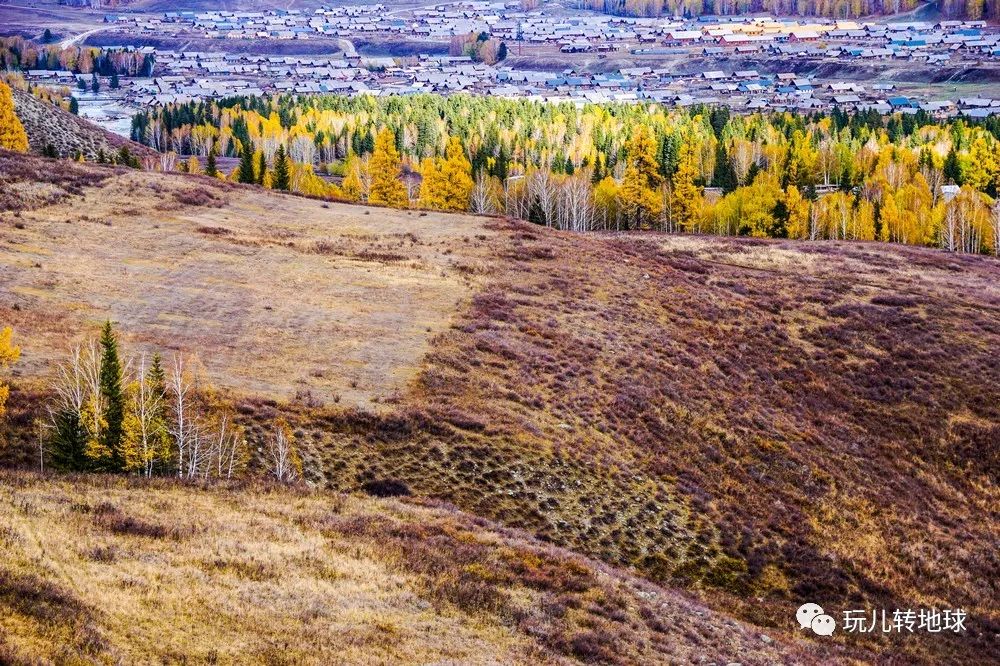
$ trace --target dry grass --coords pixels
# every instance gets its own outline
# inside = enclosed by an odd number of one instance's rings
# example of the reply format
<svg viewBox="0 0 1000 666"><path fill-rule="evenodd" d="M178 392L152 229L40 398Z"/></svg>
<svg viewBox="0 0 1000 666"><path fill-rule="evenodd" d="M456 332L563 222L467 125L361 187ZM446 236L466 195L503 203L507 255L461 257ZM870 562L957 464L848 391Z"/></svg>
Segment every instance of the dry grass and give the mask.
<svg viewBox="0 0 1000 666"><path fill-rule="evenodd" d="M822 657L780 636L765 642L754 629L732 623L697 603L570 554L444 508L336 495L255 487L198 489L161 481L151 485L101 477L45 479L33 475L0 473L0 662L29 663L35 660L76 663L221 663L464 664L601 662L606 663L674 663L699 659L719 661L819 663Z"/></svg>
<svg viewBox="0 0 1000 666"><path fill-rule="evenodd" d="M13 92L15 110L28 135L31 148L35 153L41 153L48 147L54 148L60 157L73 157L79 152L89 161L96 161L101 151L109 158L123 146L127 146L132 155L138 157L157 154L152 149L105 130L54 105L39 99L31 94L15 88Z"/></svg>
<svg viewBox="0 0 1000 666"><path fill-rule="evenodd" d="M239 393L283 400L306 394L315 402L374 408L414 377L431 336L447 327L459 304L470 297L476 277L458 268L483 262L491 234L474 218L364 209L220 185L207 180L62 164L52 170L64 175L59 195L20 203L26 209L0 216L5 241L0 246L0 317L28 341L20 370L28 375L42 375L82 332L92 332L97 323L108 318L118 322L133 349L181 350L198 354L212 383ZM3 169L12 192L34 188L42 179L13 165ZM93 176L80 187L69 175ZM54 164L27 159L27 163L53 168Z"/></svg>
<svg viewBox="0 0 1000 666"><path fill-rule="evenodd" d="M876 245L643 236L578 236L493 220L364 209L215 186L207 196L188 194L202 179L123 173L100 186L2 221L6 244L0 246L0 314L29 340L11 406L13 431L27 431L40 397L31 380L42 376L69 331L112 314L138 345L201 348L212 381L232 391L251 442L259 445L279 411L287 417L301 443L312 483L346 491L431 496L660 582L694 589L716 608L769 628L790 628L795 607L807 599L838 611L853 608L965 607L970 613L970 633L865 643L885 659L916 663L983 663L1000 631L997 551L1000 449L1000 264L991 258L950 256L934 250ZM437 567L434 552L413 552L390 531L380 533L402 558ZM510 617L505 604L473 585L471 603ZM612 630L579 639L578 646L616 644ZM437 598L455 603L455 589L444 585Z"/></svg>

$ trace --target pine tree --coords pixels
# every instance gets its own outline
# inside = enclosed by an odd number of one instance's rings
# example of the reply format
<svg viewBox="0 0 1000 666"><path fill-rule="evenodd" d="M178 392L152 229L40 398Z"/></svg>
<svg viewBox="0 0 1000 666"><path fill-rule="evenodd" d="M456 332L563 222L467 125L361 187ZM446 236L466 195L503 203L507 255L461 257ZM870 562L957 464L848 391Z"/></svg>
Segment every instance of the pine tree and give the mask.
<svg viewBox="0 0 1000 666"><path fill-rule="evenodd" d="M272 187L277 190L288 191L290 188L290 176L288 159L287 154L283 145L279 145L274 160L274 170L272 180Z"/></svg>
<svg viewBox="0 0 1000 666"><path fill-rule="evenodd" d="M93 72L92 77L91 88L93 93L95 94L99 93L100 89L100 83L96 72Z"/></svg>
<svg viewBox="0 0 1000 666"><path fill-rule="evenodd" d="M239 183L252 184L256 182L254 170L254 152L251 143L244 146L241 156L237 179Z"/></svg>
<svg viewBox="0 0 1000 666"><path fill-rule="evenodd" d="M110 471L121 471L125 469L125 462L122 446L123 423L125 415L125 399L122 384L122 367L119 355L118 342L110 321L106 321L102 329L100 344L102 351L100 374L100 390L103 402L103 419L105 426L101 434L102 448L110 453L110 460L106 461Z"/></svg>
<svg viewBox="0 0 1000 666"><path fill-rule="evenodd" d="M949 151L945 160L943 168L943 173L945 178L952 183L962 185L962 174L956 150L952 147Z"/></svg>
<svg viewBox="0 0 1000 666"><path fill-rule="evenodd" d="M267 166L266 158L263 151L259 151L256 156L257 162L254 173L255 173L255 182L258 184L263 185L265 181L265 177L268 171Z"/></svg>
<svg viewBox="0 0 1000 666"><path fill-rule="evenodd" d="M120 83L117 71L112 73L110 81L110 89L117 89L120 87Z"/></svg>
<svg viewBox="0 0 1000 666"><path fill-rule="evenodd" d="M89 468L90 462L87 452L88 432L81 419L80 413L74 409L62 409L53 416L53 429L48 445L51 464L56 468L66 471L83 471Z"/></svg>
<svg viewBox="0 0 1000 666"><path fill-rule="evenodd" d="M408 198L406 190L400 179L401 175L401 164L400 157L395 145L395 139L391 129L385 128L376 137L373 155L370 162L371 183L368 199L369 203L398 208L402 208L408 206Z"/></svg>
<svg viewBox="0 0 1000 666"><path fill-rule="evenodd" d="M213 143L208 155L206 163L205 174L214 178L218 177L218 171L216 159L217 155L216 145Z"/></svg>
<svg viewBox="0 0 1000 666"><path fill-rule="evenodd" d="M17 152L27 152L29 146L27 134L15 112L12 91L6 83L0 80L0 148Z"/></svg>

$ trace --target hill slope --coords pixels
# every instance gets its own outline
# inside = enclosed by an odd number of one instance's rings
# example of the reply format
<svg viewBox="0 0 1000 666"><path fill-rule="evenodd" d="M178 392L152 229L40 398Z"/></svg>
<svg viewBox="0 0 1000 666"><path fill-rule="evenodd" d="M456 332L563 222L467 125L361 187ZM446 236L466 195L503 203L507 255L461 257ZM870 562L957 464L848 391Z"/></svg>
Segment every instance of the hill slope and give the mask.
<svg viewBox="0 0 1000 666"><path fill-rule="evenodd" d="M821 663L820 654L804 645L733 622L690 599L450 509L336 495L248 487L201 490L167 482L148 484L96 477L52 480L0 472L0 662L18 664L49 660L59 663L278 663L282 664L517 663L559 664L600 659L606 663L673 663L698 660L731 661L738 655L754 662Z"/></svg>
<svg viewBox="0 0 1000 666"><path fill-rule="evenodd" d="M0 163L8 203L0 259L0 321L12 322L24 342L24 361L12 405L14 429L27 424L49 363L68 344L67 333L112 317L135 346L197 351L213 383L228 390L256 442L279 410L296 428L313 482L350 491L371 480L390 480L616 565L630 566L656 582L696 589L710 605L767 627L790 629L795 607L807 600L831 609L962 607L970 613L968 633L836 641L913 662L975 662L990 654L998 627L997 480L1000 419L1000 265L995 260L875 244L803 243L659 236L578 236L500 220L324 204L192 178L9 159Z"/></svg>
<svg viewBox="0 0 1000 666"><path fill-rule="evenodd" d="M53 147L61 157L72 157L78 152L90 161L96 160L100 151L109 157L126 145L134 156L156 155L154 150L105 130L54 105L39 99L28 92L13 88L15 110L27 133L32 151L40 153L48 146Z"/></svg>

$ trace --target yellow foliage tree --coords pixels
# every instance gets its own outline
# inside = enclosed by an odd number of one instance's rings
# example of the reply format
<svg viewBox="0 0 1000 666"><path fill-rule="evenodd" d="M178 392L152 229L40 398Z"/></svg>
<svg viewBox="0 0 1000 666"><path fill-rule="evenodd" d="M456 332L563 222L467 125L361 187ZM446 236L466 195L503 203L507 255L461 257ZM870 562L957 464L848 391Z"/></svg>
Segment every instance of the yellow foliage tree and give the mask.
<svg viewBox="0 0 1000 666"><path fill-rule="evenodd" d="M15 113L12 92L8 85L0 80L0 148L17 152L27 152L29 147L28 138L23 126Z"/></svg>
<svg viewBox="0 0 1000 666"><path fill-rule="evenodd" d="M346 160L344 177L340 187L340 194L346 199L350 201L360 201L364 196L362 177L362 165L357 156L351 153Z"/></svg>
<svg viewBox="0 0 1000 666"><path fill-rule="evenodd" d="M368 198L369 203L397 208L402 208L408 206L408 196L405 187L401 181L401 160L395 145L395 139L391 130L385 128L376 136L374 151L369 165L371 176L371 181Z"/></svg>
<svg viewBox="0 0 1000 666"><path fill-rule="evenodd" d="M700 188L695 185L695 180L698 175L696 164L696 156L692 147L689 142L685 141L681 145L678 158L678 167L673 177L672 203L671 207L677 224L682 229L692 229L697 223L704 203Z"/></svg>
<svg viewBox="0 0 1000 666"><path fill-rule="evenodd" d="M12 341L13 334L11 326L0 330L0 371L6 370L17 361L20 355L20 348L14 345ZM4 416L6 409L6 402L9 395L9 387L4 383L0 382L0 417Z"/></svg>

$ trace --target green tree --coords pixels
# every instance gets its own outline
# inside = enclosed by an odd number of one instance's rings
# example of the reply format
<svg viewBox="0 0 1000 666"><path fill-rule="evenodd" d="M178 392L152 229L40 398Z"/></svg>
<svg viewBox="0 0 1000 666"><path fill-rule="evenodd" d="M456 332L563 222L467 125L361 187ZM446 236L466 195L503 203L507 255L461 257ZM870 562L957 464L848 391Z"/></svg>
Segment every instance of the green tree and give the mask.
<svg viewBox="0 0 1000 666"><path fill-rule="evenodd" d="M119 354L118 341L110 321L106 321L101 331L100 346L102 351L99 383L103 407L103 419L105 426L101 434L102 448L110 455L110 459L104 462L111 471L122 471L125 467L125 461L122 449L122 436L125 413L125 398L122 385L123 372Z"/></svg>
<svg viewBox="0 0 1000 666"><path fill-rule="evenodd" d="M256 180L254 169L254 153L252 144L248 144L243 147L237 178L239 183L250 184L254 184Z"/></svg>
<svg viewBox="0 0 1000 666"><path fill-rule="evenodd" d="M217 159L217 150L215 144L213 143L208 155L206 163L205 174L214 178L218 176Z"/></svg>
<svg viewBox="0 0 1000 666"><path fill-rule="evenodd" d="M255 173L255 182L258 184L264 184L266 175L268 170L265 156L263 151L259 151L257 154L257 162L254 173Z"/></svg>
<svg viewBox="0 0 1000 666"><path fill-rule="evenodd" d="M290 188L290 178L289 163L286 151L283 145L279 145L274 160L274 169L272 179L272 187L277 190L288 191Z"/></svg>
<svg viewBox="0 0 1000 666"><path fill-rule="evenodd" d="M53 415L53 430L48 444L50 461L55 468L67 471L83 471L89 468L90 462L87 452L88 432L81 418L80 412L75 409L62 409Z"/></svg>

